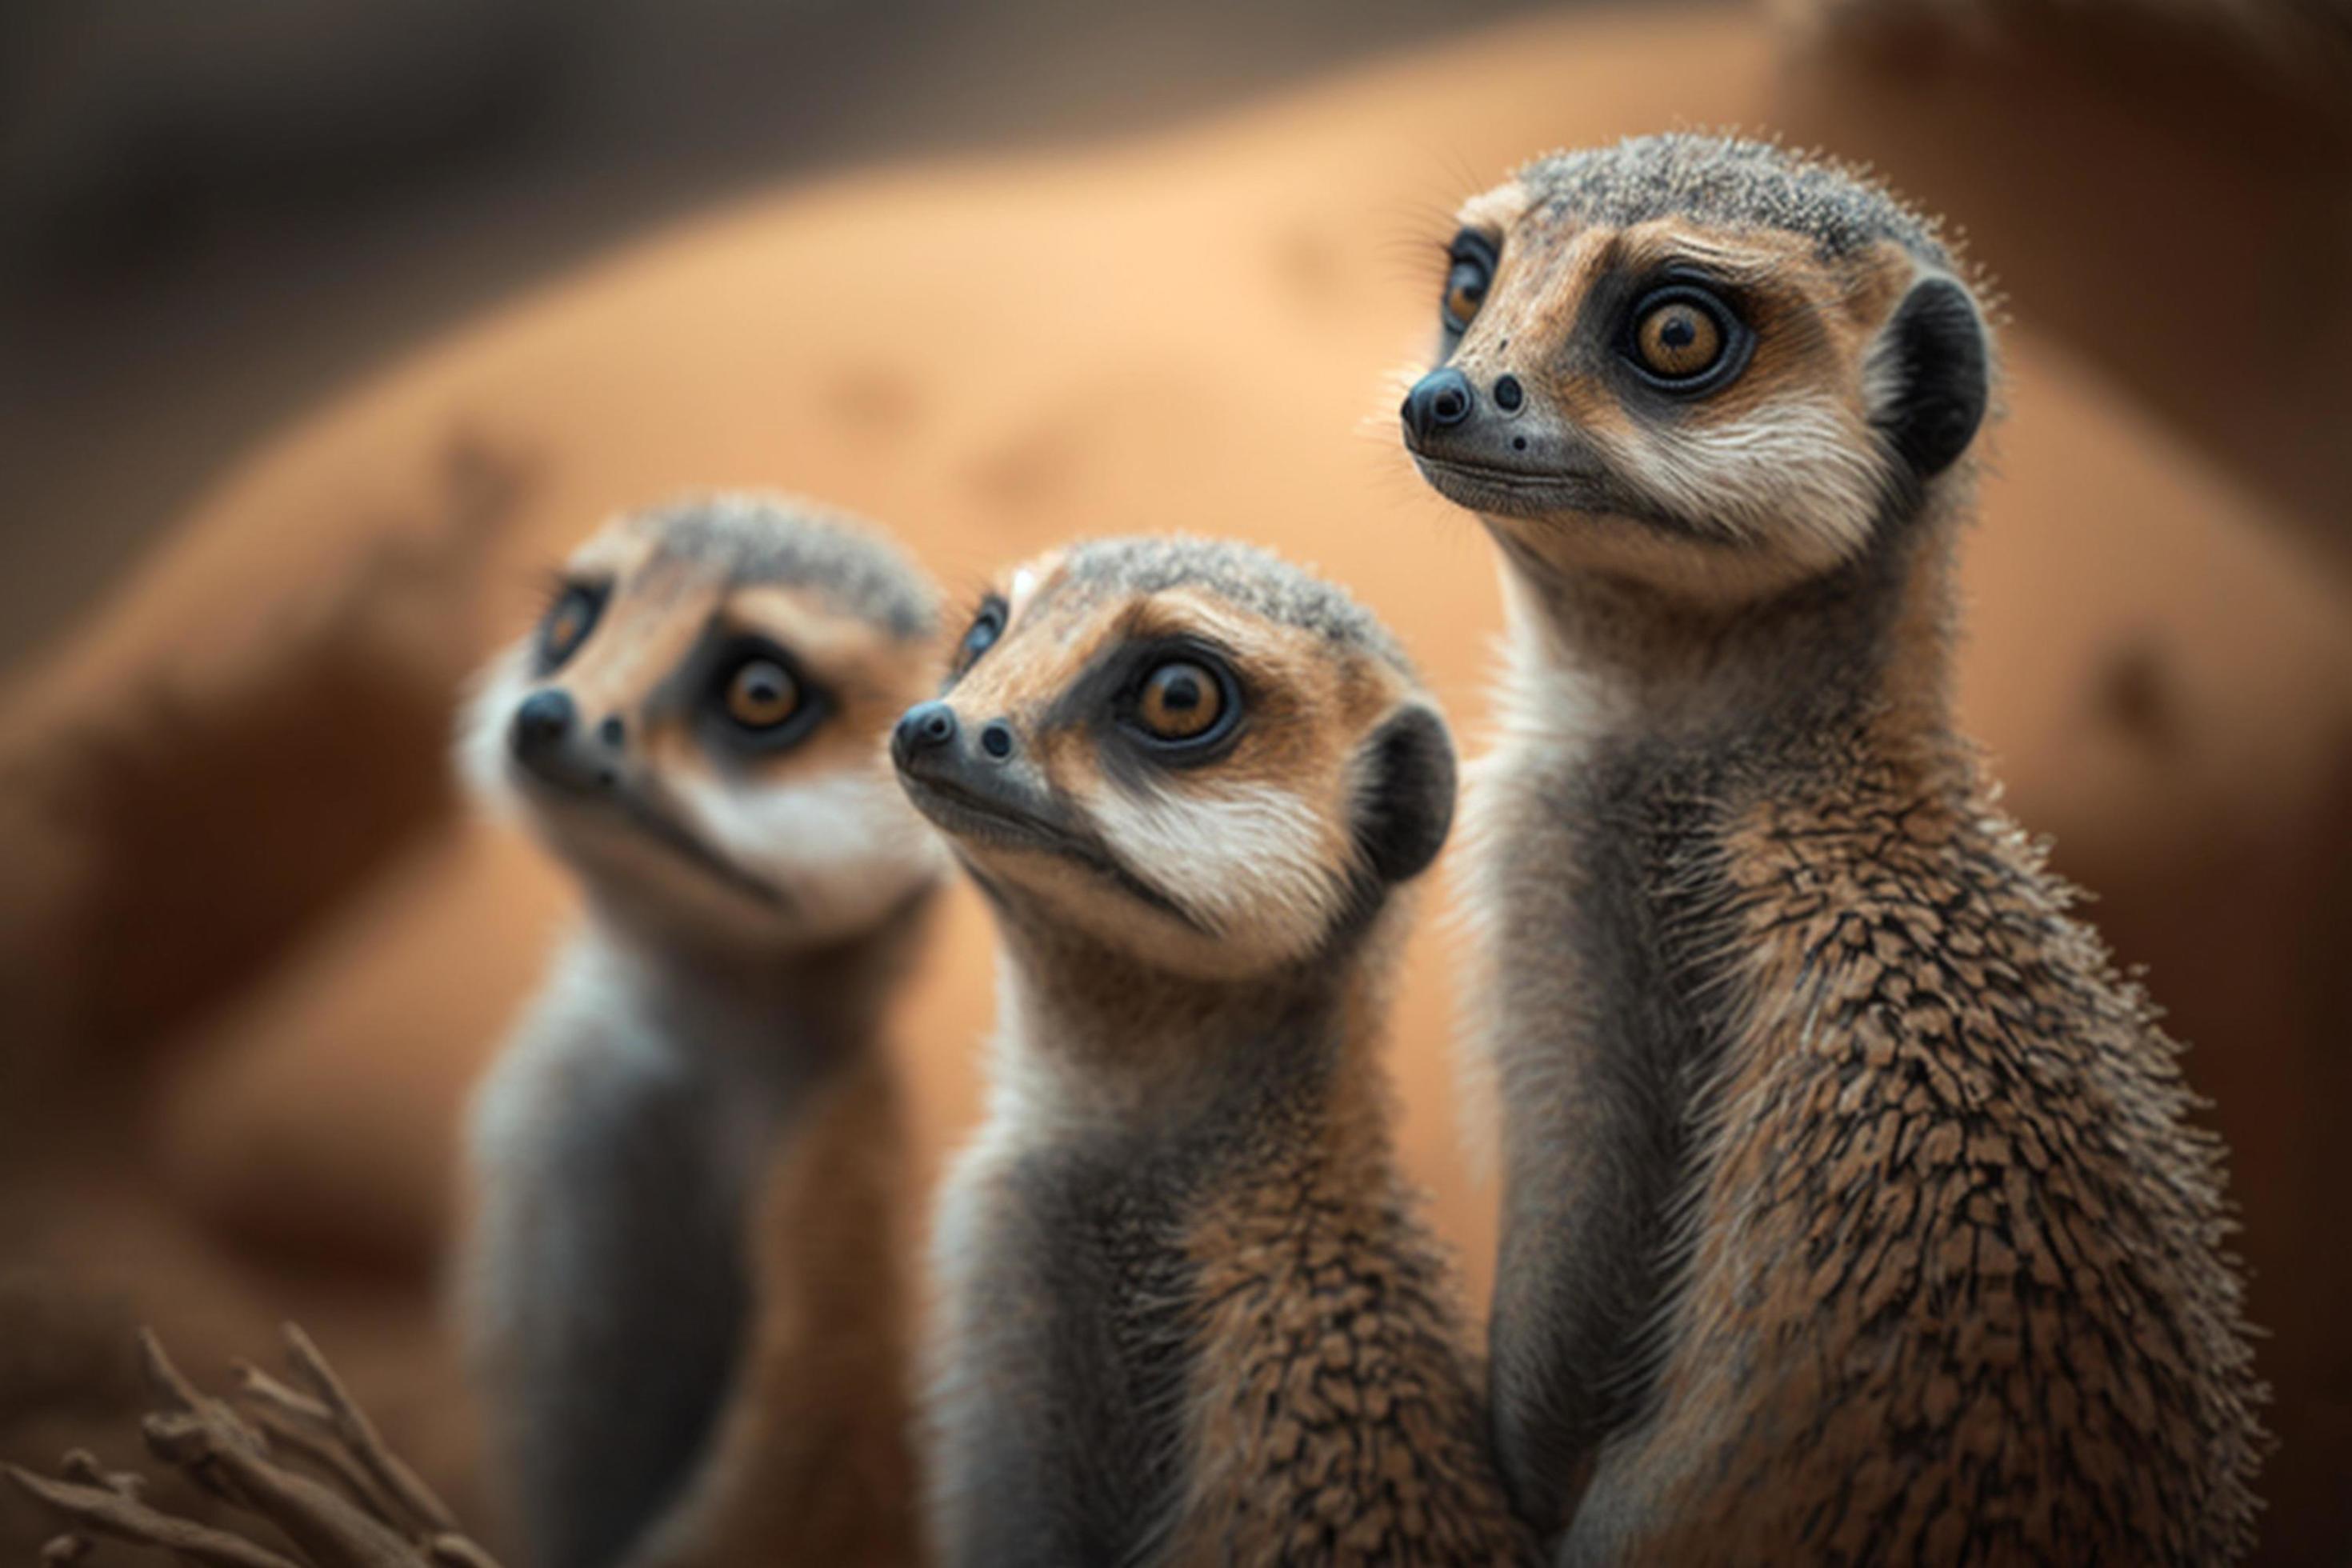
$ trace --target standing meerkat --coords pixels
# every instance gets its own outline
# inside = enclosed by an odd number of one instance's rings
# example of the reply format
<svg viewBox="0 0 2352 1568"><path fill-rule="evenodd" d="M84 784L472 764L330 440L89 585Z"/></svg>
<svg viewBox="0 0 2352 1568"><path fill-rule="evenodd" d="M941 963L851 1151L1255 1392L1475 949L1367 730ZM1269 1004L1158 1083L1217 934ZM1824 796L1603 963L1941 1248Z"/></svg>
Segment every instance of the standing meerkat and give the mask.
<svg viewBox="0 0 2352 1568"><path fill-rule="evenodd" d="M895 549L864 527L798 502L721 497L619 520L572 557L542 624L489 667L468 716L463 762L482 794L513 806L582 884L585 916L478 1094L472 1121L474 1206L459 1298L500 1468L534 1568L602 1568L615 1562L899 1563L916 1552L897 1224L903 1148L898 1089L879 1033L883 1008L911 954L945 859L891 779L883 746L891 721L936 680L934 589Z"/></svg>
<svg viewBox="0 0 2352 1568"><path fill-rule="evenodd" d="M1444 359L1405 400L1405 440L1432 486L1479 515L1500 549L1510 630L1497 742L1470 787L1471 897L1492 971L1481 1036L1501 1094L1505 1200L1490 1365L1497 1452L1516 1501L1565 1563L2214 1563L2249 1549L2261 1433L2216 1142L2192 1128L2174 1047L1995 796L1951 721L1954 542L1973 499L1971 448L1993 384L1983 312L1929 224L1843 170L1751 142L1675 134L1538 161L1464 208L1444 293Z"/></svg>
<svg viewBox="0 0 2352 1568"><path fill-rule="evenodd" d="M1491 1563L1513 1561L1521 1542L1485 1447L1484 1419L1443 1266L1394 1163L1381 1048L1404 884L1434 858L1453 817L1454 763L1446 730L1383 629L1339 592L1260 552L1237 545L1168 540L1088 543L1022 570L978 612L945 699L909 710L892 739L901 779L989 898L1001 931L1000 1009L987 1121L946 1184L934 1246L943 1318L933 1365L933 1536L949 1563Z"/></svg>

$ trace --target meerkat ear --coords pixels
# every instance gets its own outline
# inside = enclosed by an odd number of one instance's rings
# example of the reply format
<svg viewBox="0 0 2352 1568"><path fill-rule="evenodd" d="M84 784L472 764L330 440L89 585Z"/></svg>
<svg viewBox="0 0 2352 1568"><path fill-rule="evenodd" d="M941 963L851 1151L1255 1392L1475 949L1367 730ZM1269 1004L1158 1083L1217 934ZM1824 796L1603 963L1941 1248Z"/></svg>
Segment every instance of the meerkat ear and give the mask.
<svg viewBox="0 0 2352 1568"><path fill-rule="evenodd" d="M1399 883L1420 874L1437 857L1451 826L1456 796L1456 767L1454 749L1445 724L1432 709L1417 703L1404 707L1385 721L1364 746L1354 828L1357 844L1365 862L1387 883Z"/></svg>
<svg viewBox="0 0 2352 1568"><path fill-rule="evenodd" d="M1872 418L1922 482L1946 469L1964 453L1982 422L1990 396L1990 356L1984 326L1968 292L1950 278L1931 275L1915 285L1887 324L1874 352L1879 361L1882 392Z"/></svg>

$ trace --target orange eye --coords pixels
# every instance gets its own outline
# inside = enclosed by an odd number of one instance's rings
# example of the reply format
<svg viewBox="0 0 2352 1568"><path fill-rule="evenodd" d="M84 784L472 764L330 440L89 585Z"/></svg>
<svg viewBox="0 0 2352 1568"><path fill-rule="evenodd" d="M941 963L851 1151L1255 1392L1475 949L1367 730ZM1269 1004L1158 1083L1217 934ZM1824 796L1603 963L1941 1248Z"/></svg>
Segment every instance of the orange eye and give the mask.
<svg viewBox="0 0 2352 1568"><path fill-rule="evenodd" d="M1467 231L1457 237L1449 252L1449 268L1442 300L1442 324L1448 334L1458 334L1465 330L1482 307L1493 278L1496 260L1490 242L1475 232Z"/></svg>
<svg viewBox="0 0 2352 1568"><path fill-rule="evenodd" d="M1454 276L1450 279L1444 302L1445 314L1450 322L1465 327L1475 317L1483 303L1486 283L1465 268L1456 268Z"/></svg>
<svg viewBox="0 0 2352 1568"><path fill-rule="evenodd" d="M730 720L748 730L769 730L783 722L800 709L802 700L799 685L788 669L772 659L754 658L742 662L730 679L725 689L725 707Z"/></svg>
<svg viewBox="0 0 2352 1568"><path fill-rule="evenodd" d="M1147 677L1137 701L1136 721L1149 734L1164 742L1194 741L1212 732L1224 716L1226 706L1224 688L1214 674L1202 664L1185 658L1160 664Z"/></svg>
<svg viewBox="0 0 2352 1568"><path fill-rule="evenodd" d="M1724 330L1714 315L1690 300L1678 299L1658 305L1641 318L1636 330L1635 343L1642 363L1654 374L1667 380L1683 381L1702 375L1721 361L1726 346Z"/></svg>
<svg viewBox="0 0 2352 1568"><path fill-rule="evenodd" d="M577 584L565 588L549 612L541 630L539 652L543 668L551 671L564 663L593 629L604 600L601 591Z"/></svg>

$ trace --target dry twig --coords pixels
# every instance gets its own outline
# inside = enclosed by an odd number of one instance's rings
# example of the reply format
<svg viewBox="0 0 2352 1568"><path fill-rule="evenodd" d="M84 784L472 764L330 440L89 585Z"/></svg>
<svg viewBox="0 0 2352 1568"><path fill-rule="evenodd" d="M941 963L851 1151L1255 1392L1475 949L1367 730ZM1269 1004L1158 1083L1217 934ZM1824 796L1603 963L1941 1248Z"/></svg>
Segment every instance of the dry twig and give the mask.
<svg viewBox="0 0 2352 1568"><path fill-rule="evenodd" d="M160 1407L141 1422L149 1449L199 1486L273 1526L294 1549L291 1557L233 1531L167 1514L142 1501L140 1476L103 1471L92 1456L78 1451L64 1456L55 1479L13 1465L0 1466L0 1474L62 1517L69 1529L41 1550L42 1568L68 1568L87 1552L90 1533L162 1548L201 1568L498 1568L487 1552L459 1532L448 1510L407 1466L393 1455L309 1338L290 1323L284 1329L293 1383L244 1367L237 1405L202 1394L173 1365L151 1331L140 1336L143 1362Z"/></svg>

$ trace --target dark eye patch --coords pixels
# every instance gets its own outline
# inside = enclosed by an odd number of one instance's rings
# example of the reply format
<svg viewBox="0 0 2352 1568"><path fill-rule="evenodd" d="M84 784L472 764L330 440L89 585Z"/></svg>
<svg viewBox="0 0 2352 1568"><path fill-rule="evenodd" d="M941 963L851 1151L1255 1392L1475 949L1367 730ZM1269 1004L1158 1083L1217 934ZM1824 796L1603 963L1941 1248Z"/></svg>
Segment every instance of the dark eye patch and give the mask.
<svg viewBox="0 0 2352 1568"><path fill-rule="evenodd" d="M950 664L949 684L965 673L1000 640L1005 628L1009 607L1003 596L992 593L984 597L959 644Z"/></svg>
<svg viewBox="0 0 2352 1568"><path fill-rule="evenodd" d="M1215 639L1189 633L1146 633L1116 643L1097 655L1043 714L1039 729L1082 728L1096 736L1105 773L1130 783L1147 782L1153 773L1170 767L1193 767L1213 763L1230 752L1246 729L1251 693L1230 649ZM1193 693L1200 704L1214 709L1216 719L1194 735L1171 740L1153 736L1138 717L1154 674L1177 664L1192 666L1215 689Z"/></svg>
<svg viewBox="0 0 2352 1568"><path fill-rule="evenodd" d="M535 651L539 673L543 677L561 668L585 642L598 623L610 595L610 584L576 581L562 581L540 625Z"/></svg>
<svg viewBox="0 0 2352 1568"><path fill-rule="evenodd" d="M674 710L689 710L695 729L709 750L721 756L753 758L777 755L800 744L825 721L836 706L833 693L816 681L792 652L766 635L712 626L677 679L666 684L665 696Z"/></svg>
<svg viewBox="0 0 2352 1568"><path fill-rule="evenodd" d="M1489 291L1498 265L1498 250L1493 239L1476 229L1463 229L1454 237L1446 249L1448 267L1441 295L1441 328L1449 344L1460 337L1475 318Z"/></svg>
<svg viewBox="0 0 2352 1568"><path fill-rule="evenodd" d="M1588 296L1579 318L1578 334L1613 368L1620 386L1661 411L1714 393L1735 382L1747 367L1759 342L1740 289L1689 263L1669 262L1662 266L1604 276Z"/></svg>

